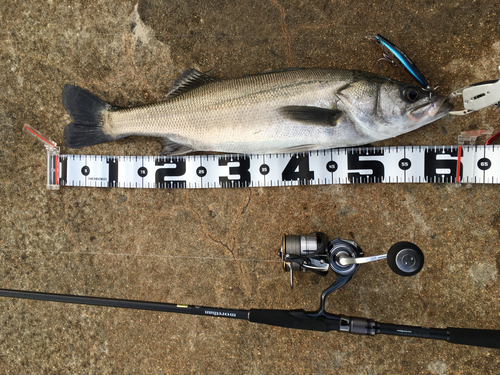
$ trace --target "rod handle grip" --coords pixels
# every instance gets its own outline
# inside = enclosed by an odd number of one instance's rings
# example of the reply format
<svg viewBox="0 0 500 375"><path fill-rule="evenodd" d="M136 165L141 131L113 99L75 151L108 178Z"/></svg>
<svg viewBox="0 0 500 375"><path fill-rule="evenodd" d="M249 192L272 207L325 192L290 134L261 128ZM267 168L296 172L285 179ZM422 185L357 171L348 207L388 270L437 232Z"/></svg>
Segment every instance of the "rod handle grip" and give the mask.
<svg viewBox="0 0 500 375"><path fill-rule="evenodd" d="M463 328L456 328L448 327L447 330L449 334L449 338L448 342L456 344L468 345L475 346L491 348L500 349L500 330L473 329Z"/></svg>
<svg viewBox="0 0 500 375"><path fill-rule="evenodd" d="M332 315L331 319L323 316L321 317L311 317L303 310L284 310L262 309L250 309L249 314L249 322L264 324L275 326L297 329L327 332L333 330L339 330L339 319Z"/></svg>

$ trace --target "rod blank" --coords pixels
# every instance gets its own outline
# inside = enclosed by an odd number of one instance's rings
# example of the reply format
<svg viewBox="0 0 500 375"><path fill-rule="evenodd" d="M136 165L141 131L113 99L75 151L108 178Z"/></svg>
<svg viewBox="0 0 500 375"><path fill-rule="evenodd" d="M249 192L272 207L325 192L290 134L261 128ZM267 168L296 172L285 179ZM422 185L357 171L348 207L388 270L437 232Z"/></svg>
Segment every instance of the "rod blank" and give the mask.
<svg viewBox="0 0 500 375"><path fill-rule="evenodd" d="M500 330L493 330L458 328L450 328L442 329L380 323L362 318L347 317L325 313L309 312L302 310L284 310L258 309L244 310L170 304L166 303L72 295L57 294L5 289L0 289L0 296L14 298L54 302L146 310L228 318L247 320L254 323L264 324L288 328L326 332L334 330L364 335L372 335L381 334L443 340L454 344L458 344L500 349Z"/></svg>

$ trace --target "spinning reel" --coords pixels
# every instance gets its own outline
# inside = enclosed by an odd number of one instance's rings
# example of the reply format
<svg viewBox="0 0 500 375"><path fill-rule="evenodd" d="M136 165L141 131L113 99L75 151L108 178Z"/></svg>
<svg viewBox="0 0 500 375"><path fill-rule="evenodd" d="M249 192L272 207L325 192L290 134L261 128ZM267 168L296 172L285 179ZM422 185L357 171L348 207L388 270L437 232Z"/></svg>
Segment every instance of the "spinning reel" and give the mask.
<svg viewBox="0 0 500 375"><path fill-rule="evenodd" d="M416 274L422 269L424 262L424 255L420 248L413 243L404 241L398 242L391 246L387 254L365 257L360 247L353 241L338 238L330 241L325 233L319 232L307 235L283 235L282 245L279 254L283 262L283 269L290 272L290 286L293 287L293 271L311 271L325 277L330 269L336 273L336 281L321 294L321 306L318 314L325 313L325 299L332 292L340 288L348 282L361 264L386 259L388 264L392 271L401 276L412 276Z"/></svg>

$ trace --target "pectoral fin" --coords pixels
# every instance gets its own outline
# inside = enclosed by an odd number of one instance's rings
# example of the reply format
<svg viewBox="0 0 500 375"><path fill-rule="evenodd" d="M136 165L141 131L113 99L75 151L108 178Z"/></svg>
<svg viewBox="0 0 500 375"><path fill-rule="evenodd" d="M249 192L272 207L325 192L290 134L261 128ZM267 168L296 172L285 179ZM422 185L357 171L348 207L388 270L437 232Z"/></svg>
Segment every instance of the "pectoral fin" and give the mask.
<svg viewBox="0 0 500 375"><path fill-rule="evenodd" d="M305 123L313 125L334 126L336 125L338 119L339 119L343 112L335 109L327 109L318 107L304 106L287 106L280 108L280 113L284 116L291 120Z"/></svg>

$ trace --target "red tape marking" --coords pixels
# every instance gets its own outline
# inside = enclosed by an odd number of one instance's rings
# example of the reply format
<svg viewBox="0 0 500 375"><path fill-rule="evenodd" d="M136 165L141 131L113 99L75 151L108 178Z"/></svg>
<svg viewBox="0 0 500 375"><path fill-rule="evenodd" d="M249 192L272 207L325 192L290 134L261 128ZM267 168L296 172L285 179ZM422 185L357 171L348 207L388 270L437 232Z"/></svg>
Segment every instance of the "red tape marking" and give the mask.
<svg viewBox="0 0 500 375"><path fill-rule="evenodd" d="M460 170L461 160L462 146L459 146L458 151L457 167L456 178L456 183L460 182Z"/></svg>

